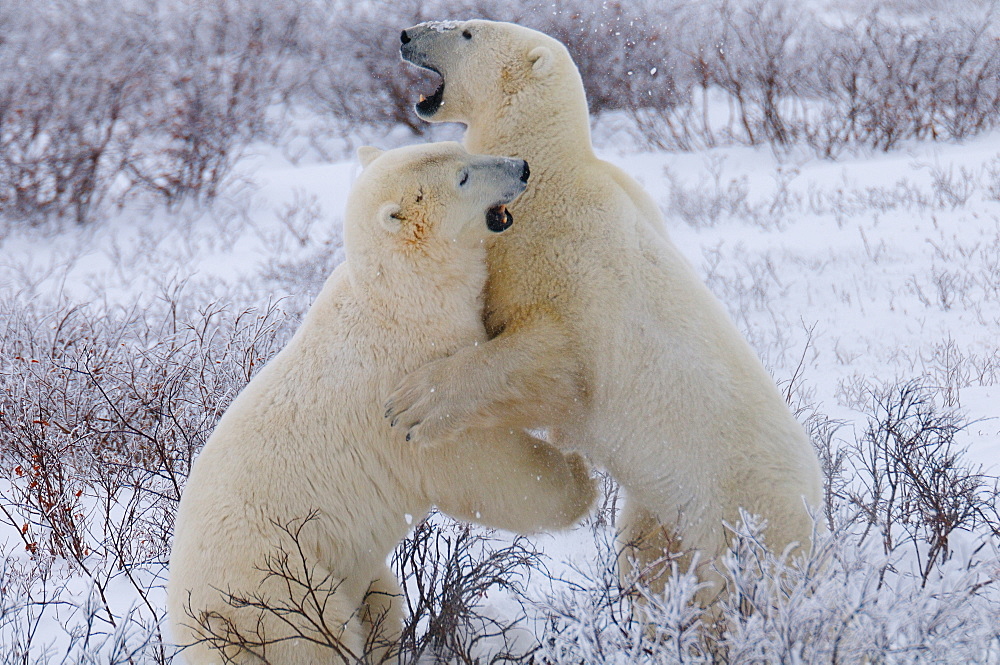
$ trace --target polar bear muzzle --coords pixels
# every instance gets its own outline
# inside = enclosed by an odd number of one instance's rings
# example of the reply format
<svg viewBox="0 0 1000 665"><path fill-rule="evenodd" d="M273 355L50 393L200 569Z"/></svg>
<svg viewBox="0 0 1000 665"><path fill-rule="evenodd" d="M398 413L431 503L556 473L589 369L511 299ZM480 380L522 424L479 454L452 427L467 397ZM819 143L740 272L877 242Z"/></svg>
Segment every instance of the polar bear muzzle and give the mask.
<svg viewBox="0 0 1000 665"><path fill-rule="evenodd" d="M508 158L488 158L498 161L500 167L507 178L514 178L513 187L497 203L487 209L486 216L486 223L489 230L495 233L503 232L513 224L513 217L506 206L518 197L526 189L530 174L529 164L523 160Z"/></svg>
<svg viewBox="0 0 1000 665"><path fill-rule="evenodd" d="M431 35L437 36L453 29L459 24L451 22L428 22L403 30L400 35L401 46L400 53L402 59L420 68L434 73L441 77L441 82L433 93L429 96L421 94L419 100L415 106L416 113L425 119L434 115L444 103L445 77L428 52L431 47L435 50L447 46L441 43L431 44L424 37Z"/></svg>

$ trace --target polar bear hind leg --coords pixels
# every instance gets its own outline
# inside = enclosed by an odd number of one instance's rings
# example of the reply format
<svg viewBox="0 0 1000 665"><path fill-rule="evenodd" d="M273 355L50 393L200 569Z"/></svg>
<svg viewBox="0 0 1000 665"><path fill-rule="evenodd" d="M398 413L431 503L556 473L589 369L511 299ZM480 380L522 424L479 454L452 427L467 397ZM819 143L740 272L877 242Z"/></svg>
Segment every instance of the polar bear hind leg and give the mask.
<svg viewBox="0 0 1000 665"><path fill-rule="evenodd" d="M365 647L368 663L396 663L398 659L398 644L402 624L404 619L403 604L403 592L391 570L386 566L380 577L372 581L364 600L361 617L365 635Z"/></svg>
<svg viewBox="0 0 1000 665"><path fill-rule="evenodd" d="M282 579L272 576L265 579L253 593L231 593L220 597L212 610L199 612L183 622L186 635L180 641L182 661L190 665L318 665L352 662L365 651L365 636L358 610L344 594L339 593L335 586L307 589L294 579Z"/></svg>
<svg viewBox="0 0 1000 665"><path fill-rule="evenodd" d="M694 550L713 551L714 547L697 548L692 544L682 542L675 525L661 520L642 503L633 499L628 499L619 518L618 541L618 557L619 579L623 589L630 590L641 598L635 587L640 586L650 595L661 595L674 566L680 575L689 572L695 573L702 586L694 597L700 607L710 607L718 597L724 585L724 579L716 569L718 562L703 558L695 562L693 554Z"/></svg>

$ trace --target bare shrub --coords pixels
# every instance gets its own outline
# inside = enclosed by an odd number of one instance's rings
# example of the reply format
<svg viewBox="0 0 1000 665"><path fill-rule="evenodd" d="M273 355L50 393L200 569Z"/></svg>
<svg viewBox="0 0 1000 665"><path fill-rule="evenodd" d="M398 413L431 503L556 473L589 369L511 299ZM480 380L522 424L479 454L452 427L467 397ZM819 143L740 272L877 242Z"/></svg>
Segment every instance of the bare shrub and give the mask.
<svg viewBox="0 0 1000 665"><path fill-rule="evenodd" d="M680 2L675 2L647 9L656 20L656 32L637 41L636 56L628 77L628 95L620 97L640 136L651 146L669 150L688 150L716 146L717 138L709 116L710 95L716 84L714 74L717 37L710 18L702 8Z"/></svg>
<svg viewBox="0 0 1000 665"><path fill-rule="evenodd" d="M873 12L852 23L822 34L812 81L815 97L820 103L820 118L806 131L810 142L822 155L833 156L847 144L859 144L887 151L906 139L962 139L996 125L1000 96L997 75L1000 64L1000 47L986 36L993 30L988 17L977 22L946 20L941 17L915 24Z"/></svg>
<svg viewBox="0 0 1000 665"><path fill-rule="evenodd" d="M584 6L574 0L559 0L555 2L534 2L525 6L510 19L549 34L564 43L578 65L591 112L598 113L628 108L636 96L646 100L648 106L665 109L675 104L675 95L683 95L673 77L673 69L667 59L672 53L670 45L677 32L672 21L666 20L671 9L679 9L681 2L654 2L647 0L627 3L609 2Z"/></svg>
<svg viewBox="0 0 1000 665"><path fill-rule="evenodd" d="M205 644L220 651L228 661L241 653L253 654L267 664L267 646L275 640L264 632L266 620L285 629L280 641L303 640L329 652L331 660L348 664L389 660L414 664L429 656L439 662L474 664L530 662L535 647L518 647L514 635L523 618L500 619L483 612L481 602L489 593L504 592L522 593L522 583L531 570L541 565L540 553L527 546L527 539L517 538L510 544L495 548L488 535L434 514L421 521L393 553L392 566L402 585L407 614L398 643L386 643L378 637L382 616L362 618L374 627L361 653L352 652L342 641L343 624L330 625L327 608L338 591L340 580L319 573L303 546L301 531L316 515L276 525L282 534L281 540L259 568L268 580L275 580L288 592L280 597L242 590L220 590L224 603L234 611L258 617L258 621L237 623L227 612L201 611L187 606L188 619L199 636L195 644Z"/></svg>
<svg viewBox="0 0 1000 665"><path fill-rule="evenodd" d="M967 425L953 410L941 410L935 405L933 394L918 381L911 382L875 390L871 394L872 415L866 432L850 454L857 476L857 483L850 495L851 502L861 510L868 529L873 529L880 535L884 553L889 554L902 545L912 546L921 564L921 574L925 583L936 565L946 562L952 553L950 538L957 531L975 532L981 529L1000 537L1000 494L996 479L985 474L981 465L977 466L965 460L965 451L954 439Z"/></svg>
<svg viewBox="0 0 1000 665"><path fill-rule="evenodd" d="M917 21L875 10L843 25L828 25L788 0L718 0L693 6L670 3L644 11L645 21L623 33L624 44L613 48L614 57L598 60L607 67L597 77L584 77L589 89L615 89L613 78L629 82L627 93L618 95L618 102L594 105L593 111L627 107L641 136L653 147L684 150L714 145L721 140L785 147L803 138L820 156L835 157L845 150L860 147L890 150L906 139L964 139L995 126L1000 112L1000 53L990 16L958 19L937 15ZM728 121L714 128L709 123L710 90L721 91L730 108Z"/></svg>
<svg viewBox="0 0 1000 665"><path fill-rule="evenodd" d="M892 186L867 186L859 188L838 188L832 191L816 191L811 196L810 206L812 211L817 214L829 213L835 216L839 227L843 228L843 221L847 215L858 215L870 210L885 212L898 209L921 211L930 207L934 204L933 198L925 193L917 184L906 178L900 178ZM866 251L874 258L874 254L866 242Z"/></svg>
<svg viewBox="0 0 1000 665"><path fill-rule="evenodd" d="M997 155L983 166L983 175L984 189L989 200L1000 202L1000 155Z"/></svg>
<svg viewBox="0 0 1000 665"><path fill-rule="evenodd" d="M303 12L296 3L284 3L277 12L271 3L224 0L204 0L178 4L165 20L155 21L159 57L148 95L128 126L130 148L123 159L123 168L136 184L153 191L171 206L189 198L196 201L211 200L252 141L274 137L267 113L270 106L288 93L284 88L289 79L283 77L294 33L300 26Z"/></svg>
<svg viewBox="0 0 1000 665"><path fill-rule="evenodd" d="M847 147L860 145L888 151L904 139L963 139L991 128L1000 116L1000 54L990 18L950 19L940 15L923 22L871 12L846 25L830 27L788 0L722 0L696 5L680 2L605 3L586 8L571 0L504 7L485 0L467 0L446 5L408 2L378 8L347 8L331 2L335 24L322 27L326 42L316 41L318 63L310 86L320 107L336 115L379 124L401 124L418 134L425 128L410 110L420 73L397 64L395 33L399 28L427 19L476 17L517 22L550 34L566 44L581 73L592 113L627 110L644 140L657 147L684 150L715 145L720 139L786 147L802 137L823 156L833 157ZM719 90L730 103L730 118L723 126L713 127L708 118L710 92Z"/></svg>
<svg viewBox="0 0 1000 665"><path fill-rule="evenodd" d="M976 282L983 291L984 299L989 300L1000 300L1000 234L980 249L978 254L981 264L980 274L976 276Z"/></svg>
<svg viewBox="0 0 1000 665"><path fill-rule="evenodd" d="M94 208L106 197L119 167L122 129L132 109L145 94L153 55L144 43L128 39L137 27L127 14L113 10L114 2L96 2L87 7L67 1L35 7L15 3L8 11L0 44L0 215L35 224L49 218L71 218L78 222L87 221ZM121 43L129 43L131 48L120 48Z"/></svg>
<svg viewBox="0 0 1000 665"><path fill-rule="evenodd" d="M848 454L842 442L836 434L845 426L844 422L831 419L815 409L805 418L804 424L819 460L823 481L823 505L828 528L833 529L836 521L835 514L838 508L847 501L850 479L847 475Z"/></svg>
<svg viewBox="0 0 1000 665"><path fill-rule="evenodd" d="M309 74L305 82L309 100L314 107L337 118L382 126L403 125L416 135L423 133L426 124L412 111L422 84L427 89L426 76L415 68L406 66L398 60L399 31L424 20L444 18L451 15L435 4L405 0L401 2L379 6L337 1L329 2L310 35Z"/></svg>
<svg viewBox="0 0 1000 665"><path fill-rule="evenodd" d="M423 654L432 654L436 661L475 665L481 663L529 663L536 647L532 644L519 645L515 635L525 617L496 618L483 611L481 601L490 593L507 592L521 599L529 573L543 566L542 556L525 537L517 537L509 544L496 547L485 533L468 525L449 521L442 523L440 515L432 514L417 525L413 533L398 546L392 557L392 567L404 590L407 614L399 649L404 662L417 663Z"/></svg>
<svg viewBox="0 0 1000 665"><path fill-rule="evenodd" d="M744 138L752 145L766 141L779 146L790 144L798 131L785 106L789 99L802 89L801 75L807 60L797 51L804 46L807 23L804 15L791 5L780 0L752 0L739 3L721 2L717 4L719 40L715 55L714 81L735 101Z"/></svg>
<svg viewBox="0 0 1000 665"><path fill-rule="evenodd" d="M185 199L211 200L251 141L274 137L267 109L280 98L288 98L296 80L283 74L293 39L305 2L272 3L201 0L160 3L150 0L124 5L107 1L60 0L37 8L17 5L6 13L0 45L0 214L32 223L53 218L88 222L116 189L116 179L124 174L128 183L153 192L171 205Z"/></svg>
<svg viewBox="0 0 1000 665"><path fill-rule="evenodd" d="M597 469L596 474L600 484L599 500L595 509L586 521L592 529L612 528L616 526L619 513L623 500L621 488L611 475L605 471Z"/></svg>
<svg viewBox="0 0 1000 665"><path fill-rule="evenodd" d="M924 366L927 379L934 382L933 386L942 401L944 406L949 408L961 406L960 390L972 384L972 358L968 357L958 346L953 338L949 335L947 339L933 345L930 354L926 357L922 352L919 357Z"/></svg>
<svg viewBox="0 0 1000 665"><path fill-rule="evenodd" d="M185 649L197 645L205 645L218 652L225 663L238 662L250 654L265 665L272 663L267 657L267 647L280 642L301 641L328 651L330 660L348 665L361 662L374 651L376 645L368 644L362 653L355 653L342 641L348 617L333 616L327 610L337 593L342 581L319 570L304 541L302 530L318 516L313 514L284 523L272 522L281 533L281 542L275 543L273 552L257 565L266 582L272 582L285 592L277 595L251 590L218 589L223 601L233 611L202 610L185 603L186 618L198 637L193 643L181 645ZM281 636L265 632L268 625L278 627ZM232 614L254 617L253 621L237 621Z"/></svg>
<svg viewBox="0 0 1000 665"><path fill-rule="evenodd" d="M262 282L272 293L288 294L282 302L283 309L299 318L303 316L314 298L338 265L344 260L342 233L342 224L327 220L316 227L321 211L314 200L302 201L297 195L292 203L279 212L279 218L288 233L282 231L277 233L261 232L262 239L278 250L262 268L260 275ZM294 237L296 242L288 243L289 233Z"/></svg>
<svg viewBox="0 0 1000 665"><path fill-rule="evenodd" d="M5 557L0 565L0 640L5 648L0 653L0 665L46 665L53 662L87 665L132 665L138 662L160 665L170 662L172 651L162 640L157 619L134 607L119 613L117 623L108 623L102 600L93 588L78 595L70 593L65 582L59 581L53 569L47 566L28 576L16 568L11 557Z"/></svg>
<svg viewBox="0 0 1000 665"><path fill-rule="evenodd" d="M695 228L715 226L722 217L748 217L752 215L751 205L748 200L749 184L746 178L724 180L722 174L724 162L721 158L713 157L707 160L708 179L703 177L692 187L687 187L668 170L666 174L670 184L670 203L669 212L678 216Z"/></svg>
<svg viewBox="0 0 1000 665"><path fill-rule="evenodd" d="M573 580L556 580L560 585L541 602L539 608L547 620L541 639L541 662L554 665L586 663L631 663L651 665L665 663L711 663L711 651L706 647L702 612L694 603L694 596L701 587L693 574L678 570L675 562L662 595L649 593L638 581L643 571L635 569L635 579L621 580L617 572L617 553L612 529L595 529L593 533L596 552L588 563L572 566ZM642 596L643 603L632 602Z"/></svg>
<svg viewBox="0 0 1000 665"><path fill-rule="evenodd" d="M923 279L915 275L910 278L908 284L910 288L925 307L936 307L943 311L949 311L959 303L965 304L969 303L969 292L975 284L975 279L965 271L952 270L933 264L928 277L929 284L924 283Z"/></svg>
<svg viewBox="0 0 1000 665"><path fill-rule="evenodd" d="M997 550L984 548L984 555L972 554L926 587L921 574L909 574L905 555L898 551L885 556L877 546L871 547L850 521L839 522L830 534L817 529L811 553L794 561L765 547L762 536L766 526L750 515L729 530L730 552L715 566L726 581L726 589L715 603L714 618L705 617L692 603L697 586L693 577L675 570L662 596L650 596L646 606L631 606L622 594L614 568L614 549L607 534L595 533L597 554L592 565L577 569L572 580L563 580L539 607L548 618L541 654L543 663L555 665L589 663L754 663L933 662L992 663L999 653L993 624L999 616L989 591L996 583Z"/></svg>
<svg viewBox="0 0 1000 665"><path fill-rule="evenodd" d="M951 164L946 168L936 165L928 166L932 182L932 188L936 202L939 207L948 207L953 210L965 206L977 187L975 174L962 165L959 170L958 174L954 174L954 169Z"/></svg>
<svg viewBox="0 0 1000 665"><path fill-rule="evenodd" d="M850 528L838 528L830 534L816 534L812 554L794 565L762 546L760 525L751 519L734 528L732 552L724 564L732 591L721 599L727 630L720 650L728 663L760 662L765 663L798 662L832 663L857 662L913 663L918 661L988 663L996 656L995 646L990 645L991 602L980 593L995 581L989 575L991 562L974 557L962 564L965 569L940 581L933 590L924 589L921 578L899 573L892 585L884 584L879 571L906 566L898 555L883 560Z"/></svg>
<svg viewBox="0 0 1000 665"><path fill-rule="evenodd" d="M729 662L740 663L762 658L778 661L794 660L823 627L823 622L806 614L798 616L796 621L786 623L780 614L803 604L812 590L812 579L820 572L822 549L821 529L814 529L813 540L817 547L813 556L804 558L801 569L797 569L788 559L788 554L771 552L762 542L767 523L742 511L739 524L728 525L730 548L717 567L721 568L726 579L726 591L718 601L727 626L732 630L732 640L727 640L719 649ZM766 644L759 643L759 624L775 621L783 624L779 633Z"/></svg>
<svg viewBox="0 0 1000 665"><path fill-rule="evenodd" d="M153 618L163 614L149 598L150 588L138 574L140 568L164 562L169 546L176 503L192 461L227 404L276 350L280 318L276 308L230 313L210 303L201 310L184 311L177 294L158 308L116 311L94 307L40 307L0 302L3 324L0 340L9 353L0 358L0 464L5 482L0 487L0 520L21 536L24 548L35 568L56 559L90 580L103 605L102 619L116 626L116 613L104 594L113 581L124 576Z"/></svg>
<svg viewBox="0 0 1000 665"><path fill-rule="evenodd" d="M281 133L289 116L306 107L332 120L337 132L356 136L360 126L379 134L403 126L414 136L428 130L411 109L426 74L398 62L398 29L430 18L475 17L514 21L547 32L565 43L578 64L593 114L626 110L644 141L659 148L688 150L730 141L787 147L802 139L827 158L858 147L888 150L908 139L964 139L994 127L1000 114L1000 49L990 17L919 20L873 11L845 25L830 27L788 0L715 0L711 3L661 2L582 4L577 0L501 5L489 0L360 4L341 1L143 0L130 4L60 0L36 10L15 4L3 10L0 46L0 215L35 224L50 218L86 221L99 215L103 202L120 201L124 191L151 194L169 205L213 199L253 142L286 143L295 139ZM937 192L942 205L964 205L974 179L943 173ZM710 120L717 96L730 105L728 121Z"/></svg>

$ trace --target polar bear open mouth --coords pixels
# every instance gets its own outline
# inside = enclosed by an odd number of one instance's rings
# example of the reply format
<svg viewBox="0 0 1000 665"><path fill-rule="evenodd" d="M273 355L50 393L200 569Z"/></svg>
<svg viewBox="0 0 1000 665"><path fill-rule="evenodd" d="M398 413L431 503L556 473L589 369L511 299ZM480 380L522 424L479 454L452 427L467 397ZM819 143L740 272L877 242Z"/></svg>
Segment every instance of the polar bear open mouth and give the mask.
<svg viewBox="0 0 1000 665"><path fill-rule="evenodd" d="M422 69L433 72L441 77L441 82L433 93L429 97L421 94L418 102L415 106L417 112L422 115L427 116L433 115L444 103L444 91L445 85L443 76L434 68L425 66L421 66Z"/></svg>
<svg viewBox="0 0 1000 665"><path fill-rule="evenodd" d="M505 204L499 204L492 207L487 210L486 219L488 229L493 232L498 233L503 231L510 227L513 223L513 217L507 208Z"/></svg>

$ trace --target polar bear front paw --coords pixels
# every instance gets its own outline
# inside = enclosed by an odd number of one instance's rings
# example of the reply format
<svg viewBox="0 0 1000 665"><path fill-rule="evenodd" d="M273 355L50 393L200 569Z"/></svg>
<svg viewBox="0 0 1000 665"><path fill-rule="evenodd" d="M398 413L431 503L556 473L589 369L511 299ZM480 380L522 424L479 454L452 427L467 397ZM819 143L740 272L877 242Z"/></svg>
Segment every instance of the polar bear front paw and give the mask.
<svg viewBox="0 0 1000 665"><path fill-rule="evenodd" d="M406 440L418 445L427 445L444 441L456 435L467 426L474 409L468 394L463 395L451 379L455 374L450 357L427 364L404 377L386 403L385 417L390 420L390 425L405 433Z"/></svg>
<svg viewBox="0 0 1000 665"><path fill-rule="evenodd" d="M451 424L452 417L449 413L439 416L432 416L427 420L419 421L406 429L405 440L419 447L440 443L448 440L456 436L464 429Z"/></svg>

